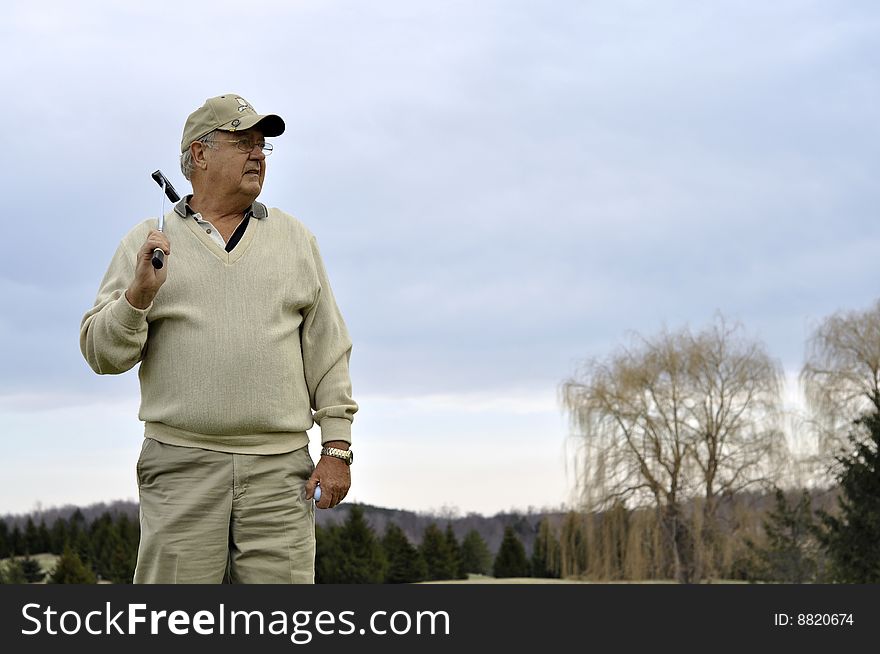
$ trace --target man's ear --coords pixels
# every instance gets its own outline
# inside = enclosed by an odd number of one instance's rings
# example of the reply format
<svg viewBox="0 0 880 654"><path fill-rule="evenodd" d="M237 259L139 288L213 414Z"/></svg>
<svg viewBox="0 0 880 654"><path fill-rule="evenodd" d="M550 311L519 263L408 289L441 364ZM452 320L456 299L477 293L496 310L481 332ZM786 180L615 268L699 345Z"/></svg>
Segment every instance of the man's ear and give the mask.
<svg viewBox="0 0 880 654"><path fill-rule="evenodd" d="M196 167L204 170L207 166L206 157L206 150L208 149L203 143L196 141L191 144L190 148L193 164Z"/></svg>

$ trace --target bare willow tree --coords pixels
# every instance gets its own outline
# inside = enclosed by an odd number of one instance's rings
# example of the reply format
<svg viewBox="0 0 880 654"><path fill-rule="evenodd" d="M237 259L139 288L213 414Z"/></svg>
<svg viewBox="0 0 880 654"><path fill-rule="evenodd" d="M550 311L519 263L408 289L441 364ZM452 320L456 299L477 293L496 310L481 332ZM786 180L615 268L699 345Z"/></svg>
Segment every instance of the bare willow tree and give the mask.
<svg viewBox="0 0 880 654"><path fill-rule="evenodd" d="M800 376L811 413L811 424L817 433L821 452L835 454L844 443L855 419L871 409L880 411L880 300L867 310L838 312L824 319L813 332L808 342L806 360Z"/></svg>
<svg viewBox="0 0 880 654"><path fill-rule="evenodd" d="M729 325L720 316L710 328L693 335L687 328L672 333L665 331L653 338L634 336L632 345L618 350L605 359L587 360L576 376L562 383L560 397L582 446L583 455L579 485L587 510L602 511L621 501L629 507L654 506L669 552L672 575L682 583L713 574L712 557L695 552L698 543L711 546L719 499L757 483L774 479L785 451L785 439L780 427L782 370L759 342L743 337L741 325ZM700 531L693 533L694 517L687 512L687 501L701 497Z"/></svg>

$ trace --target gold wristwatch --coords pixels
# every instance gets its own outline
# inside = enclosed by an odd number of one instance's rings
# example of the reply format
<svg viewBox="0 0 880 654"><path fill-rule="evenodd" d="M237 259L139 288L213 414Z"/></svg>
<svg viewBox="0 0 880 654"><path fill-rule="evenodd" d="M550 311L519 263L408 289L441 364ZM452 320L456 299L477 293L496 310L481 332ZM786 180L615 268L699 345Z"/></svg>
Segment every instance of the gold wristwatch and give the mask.
<svg viewBox="0 0 880 654"><path fill-rule="evenodd" d="M339 448L329 447L322 447L320 454L323 456L331 456L343 460L349 465L351 465L353 461L353 451Z"/></svg>

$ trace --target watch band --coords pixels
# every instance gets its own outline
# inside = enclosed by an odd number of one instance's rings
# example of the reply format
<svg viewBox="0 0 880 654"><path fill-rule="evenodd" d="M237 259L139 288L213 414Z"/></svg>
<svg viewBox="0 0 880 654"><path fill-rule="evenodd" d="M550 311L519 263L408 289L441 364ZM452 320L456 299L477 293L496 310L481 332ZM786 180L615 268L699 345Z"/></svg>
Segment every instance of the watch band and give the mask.
<svg viewBox="0 0 880 654"><path fill-rule="evenodd" d="M323 447L320 452L322 456L329 456L343 460L349 465L351 465L353 461L353 451L339 448L329 447Z"/></svg>

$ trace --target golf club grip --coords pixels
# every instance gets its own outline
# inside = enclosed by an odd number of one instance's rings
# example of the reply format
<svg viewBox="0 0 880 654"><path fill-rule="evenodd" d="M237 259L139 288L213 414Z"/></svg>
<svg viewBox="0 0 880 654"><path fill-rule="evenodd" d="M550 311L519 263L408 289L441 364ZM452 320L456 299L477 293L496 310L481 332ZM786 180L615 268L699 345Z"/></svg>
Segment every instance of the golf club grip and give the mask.
<svg viewBox="0 0 880 654"><path fill-rule="evenodd" d="M164 251L160 248L156 248L153 252L152 259L151 261L154 268L158 270L162 268L164 264L164 259L165 255Z"/></svg>

